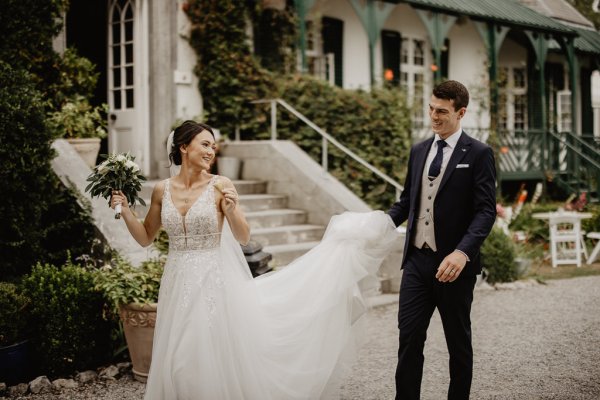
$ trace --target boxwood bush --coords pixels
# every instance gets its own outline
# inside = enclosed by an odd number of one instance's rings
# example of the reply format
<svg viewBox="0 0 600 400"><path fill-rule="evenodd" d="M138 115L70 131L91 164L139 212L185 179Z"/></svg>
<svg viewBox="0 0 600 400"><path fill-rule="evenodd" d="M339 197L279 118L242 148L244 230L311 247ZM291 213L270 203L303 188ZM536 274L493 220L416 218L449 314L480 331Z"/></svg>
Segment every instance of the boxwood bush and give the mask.
<svg viewBox="0 0 600 400"><path fill-rule="evenodd" d="M94 289L93 272L81 266L69 262L61 268L47 264L37 264L29 275L23 278L24 293L31 299L30 312L32 320L32 344L39 373L54 377L80 370L92 368L108 360L112 354L111 334L112 322L103 318L104 302L102 294Z"/></svg>
<svg viewBox="0 0 600 400"><path fill-rule="evenodd" d="M501 229L494 227L489 235L484 242L481 248L481 261L482 265L485 269L487 283L510 282L518 279L518 269L515 261L516 253L515 246L511 239Z"/></svg>

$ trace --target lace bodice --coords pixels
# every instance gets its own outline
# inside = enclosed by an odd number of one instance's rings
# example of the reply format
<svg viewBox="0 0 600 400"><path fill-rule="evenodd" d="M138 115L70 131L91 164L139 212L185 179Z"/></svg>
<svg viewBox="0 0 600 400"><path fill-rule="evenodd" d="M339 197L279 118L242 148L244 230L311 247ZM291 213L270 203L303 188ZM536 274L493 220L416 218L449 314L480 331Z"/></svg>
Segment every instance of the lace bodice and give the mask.
<svg viewBox="0 0 600 400"><path fill-rule="evenodd" d="M169 237L169 252L174 251L207 250L218 248L220 241L220 235L215 202L214 185L218 177L214 176L209 182L207 187L190 208L184 216L181 215L173 203L170 191L170 179L166 179L162 204L161 217L163 226Z"/></svg>

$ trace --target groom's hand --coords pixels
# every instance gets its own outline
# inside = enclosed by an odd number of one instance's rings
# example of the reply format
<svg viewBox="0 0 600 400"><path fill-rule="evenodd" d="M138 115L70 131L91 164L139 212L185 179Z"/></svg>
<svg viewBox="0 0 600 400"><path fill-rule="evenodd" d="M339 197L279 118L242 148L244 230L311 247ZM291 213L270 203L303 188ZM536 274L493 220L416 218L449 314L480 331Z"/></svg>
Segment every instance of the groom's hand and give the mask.
<svg viewBox="0 0 600 400"><path fill-rule="evenodd" d="M456 250L444 258L440 265L436 274L436 278L441 282L452 282L456 280L462 271L466 264L467 260L466 255L463 253Z"/></svg>

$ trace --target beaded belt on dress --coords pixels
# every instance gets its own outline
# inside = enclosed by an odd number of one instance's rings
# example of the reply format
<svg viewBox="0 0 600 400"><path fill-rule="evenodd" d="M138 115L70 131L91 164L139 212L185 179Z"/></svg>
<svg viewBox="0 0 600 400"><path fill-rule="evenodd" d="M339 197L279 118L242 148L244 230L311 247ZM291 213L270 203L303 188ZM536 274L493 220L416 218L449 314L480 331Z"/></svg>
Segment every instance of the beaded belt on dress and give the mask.
<svg viewBox="0 0 600 400"><path fill-rule="evenodd" d="M169 236L169 251L205 251L218 248L220 244L220 233L212 233L214 234L194 235L179 235Z"/></svg>

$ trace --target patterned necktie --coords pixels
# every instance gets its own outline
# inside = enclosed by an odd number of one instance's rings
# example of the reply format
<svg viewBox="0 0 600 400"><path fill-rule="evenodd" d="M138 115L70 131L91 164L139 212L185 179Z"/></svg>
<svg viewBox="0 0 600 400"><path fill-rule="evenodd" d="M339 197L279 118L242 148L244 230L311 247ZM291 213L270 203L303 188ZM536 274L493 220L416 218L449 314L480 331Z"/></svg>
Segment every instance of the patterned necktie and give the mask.
<svg viewBox="0 0 600 400"><path fill-rule="evenodd" d="M440 140L436 142L438 147L437 152L431 164L429 169L428 176L432 180L439 175L441 169L443 157L443 149L447 144L444 140Z"/></svg>

